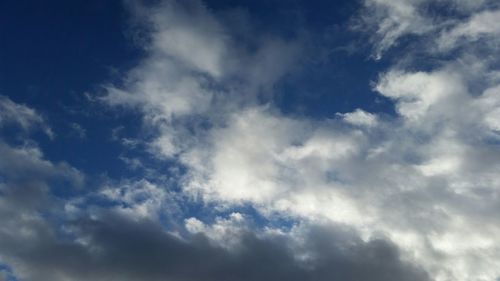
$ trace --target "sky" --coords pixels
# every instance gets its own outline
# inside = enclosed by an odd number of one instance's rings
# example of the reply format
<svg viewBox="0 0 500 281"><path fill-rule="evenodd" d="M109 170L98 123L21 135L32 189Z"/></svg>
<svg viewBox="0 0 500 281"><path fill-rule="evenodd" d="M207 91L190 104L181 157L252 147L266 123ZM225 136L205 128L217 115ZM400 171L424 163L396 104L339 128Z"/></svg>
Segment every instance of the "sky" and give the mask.
<svg viewBox="0 0 500 281"><path fill-rule="evenodd" d="M500 24L500 3L495 0L349 0L327 1L130 0L18 1L0 1L0 281L164 281L294 281L500 281Z"/></svg>

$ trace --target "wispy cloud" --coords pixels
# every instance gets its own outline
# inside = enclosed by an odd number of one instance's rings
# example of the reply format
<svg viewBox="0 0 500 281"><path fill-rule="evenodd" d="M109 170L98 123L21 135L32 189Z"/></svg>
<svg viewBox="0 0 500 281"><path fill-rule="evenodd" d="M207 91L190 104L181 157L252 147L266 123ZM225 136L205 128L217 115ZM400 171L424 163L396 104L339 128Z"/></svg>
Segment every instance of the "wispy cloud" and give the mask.
<svg viewBox="0 0 500 281"><path fill-rule="evenodd" d="M4 96L0 96L0 126L5 126L10 124L17 125L25 131L29 131L33 129L40 129L44 131L49 137L53 138L54 134L51 129L46 123L43 117L38 113L34 110L30 108L25 105L15 103L9 98Z"/></svg>

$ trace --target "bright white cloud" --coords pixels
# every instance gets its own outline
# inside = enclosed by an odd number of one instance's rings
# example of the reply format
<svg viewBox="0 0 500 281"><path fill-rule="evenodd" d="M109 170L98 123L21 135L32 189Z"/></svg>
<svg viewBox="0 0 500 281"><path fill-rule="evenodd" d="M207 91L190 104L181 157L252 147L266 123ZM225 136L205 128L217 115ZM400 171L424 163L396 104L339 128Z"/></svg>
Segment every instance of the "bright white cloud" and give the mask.
<svg viewBox="0 0 500 281"><path fill-rule="evenodd" d="M375 89L383 95L396 101L396 109L400 115L417 124L425 124L423 119L428 118L432 123L444 117L452 117L447 115L452 115L457 112L451 107L460 105L467 99L466 92L466 88L462 77L451 71L446 70L433 73L420 72L412 73L404 73L397 71L392 71L384 75L381 80L377 85Z"/></svg>
<svg viewBox="0 0 500 281"><path fill-rule="evenodd" d="M375 115L360 109L356 109L355 111L342 114L337 114L340 116L344 119L345 122L355 125L360 126L372 127L377 125L377 116Z"/></svg>

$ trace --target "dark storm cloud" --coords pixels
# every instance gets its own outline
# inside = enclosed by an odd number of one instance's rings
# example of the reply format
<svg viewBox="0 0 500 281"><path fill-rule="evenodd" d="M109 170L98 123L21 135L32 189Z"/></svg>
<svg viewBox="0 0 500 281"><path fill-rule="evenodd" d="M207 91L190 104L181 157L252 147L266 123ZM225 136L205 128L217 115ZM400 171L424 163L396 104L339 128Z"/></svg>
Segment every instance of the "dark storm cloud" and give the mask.
<svg viewBox="0 0 500 281"><path fill-rule="evenodd" d="M213 245L201 234L184 240L165 232L159 225L150 221L132 221L122 216L107 213L98 219L84 218L66 225L70 232L55 231L48 222L35 218L28 220L14 216L10 224L14 229L0 232L0 250L2 258L11 263L15 273L23 280L53 281L64 280L194 280L263 280L384 280L413 281L428 280L427 275L419 269L400 260L399 253L395 246L385 240L375 240L365 243L358 239L351 233L327 228L315 227L307 234L305 243L312 258L306 262L297 260L285 239L269 238L259 238L251 233L244 233L238 246L230 250ZM2 213L12 211L0 209Z"/></svg>

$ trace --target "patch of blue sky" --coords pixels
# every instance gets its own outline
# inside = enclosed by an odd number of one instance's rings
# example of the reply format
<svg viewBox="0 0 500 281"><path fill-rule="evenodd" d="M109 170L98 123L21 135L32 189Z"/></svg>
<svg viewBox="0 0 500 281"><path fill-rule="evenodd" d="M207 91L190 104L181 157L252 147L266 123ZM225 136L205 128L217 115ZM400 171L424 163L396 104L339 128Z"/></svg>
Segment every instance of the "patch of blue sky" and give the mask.
<svg viewBox="0 0 500 281"><path fill-rule="evenodd" d="M6 264L0 262L0 278L4 278L0 280L11 281L18 281L18 280L14 275L10 267Z"/></svg>

